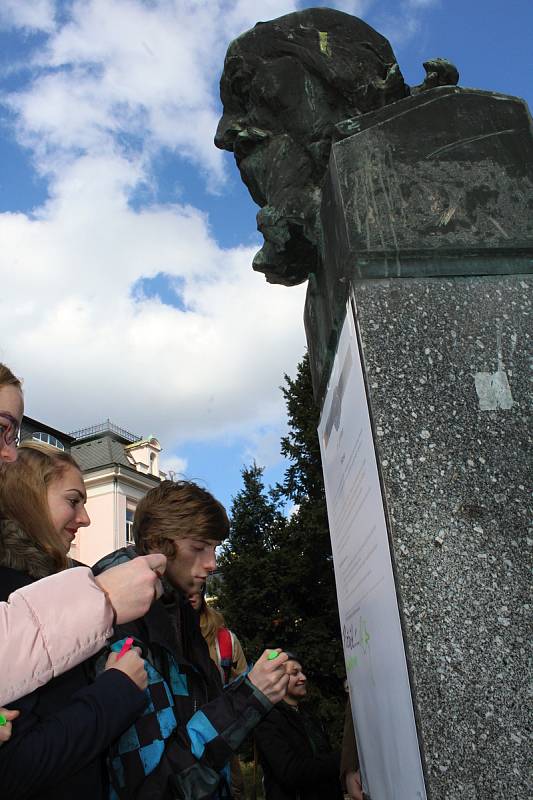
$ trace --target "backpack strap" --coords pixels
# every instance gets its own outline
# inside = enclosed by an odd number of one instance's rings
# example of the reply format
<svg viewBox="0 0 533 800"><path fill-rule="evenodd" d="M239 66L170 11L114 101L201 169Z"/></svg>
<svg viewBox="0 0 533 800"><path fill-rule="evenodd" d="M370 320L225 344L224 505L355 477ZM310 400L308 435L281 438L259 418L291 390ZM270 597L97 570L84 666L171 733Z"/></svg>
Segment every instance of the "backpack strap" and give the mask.
<svg viewBox="0 0 533 800"><path fill-rule="evenodd" d="M217 638L220 661L220 666L222 670L224 679L224 686L228 683L230 679L233 666L233 638L229 629L223 627L217 630Z"/></svg>

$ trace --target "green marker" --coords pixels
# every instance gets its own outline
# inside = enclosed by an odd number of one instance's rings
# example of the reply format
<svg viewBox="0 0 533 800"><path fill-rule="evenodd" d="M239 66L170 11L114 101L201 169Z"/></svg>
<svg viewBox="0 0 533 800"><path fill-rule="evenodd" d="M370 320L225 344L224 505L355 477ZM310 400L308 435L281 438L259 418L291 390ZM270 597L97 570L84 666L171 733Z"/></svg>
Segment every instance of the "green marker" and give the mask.
<svg viewBox="0 0 533 800"><path fill-rule="evenodd" d="M279 653L275 651L273 651L268 655L267 660L269 660L270 661L275 659L278 657Z"/></svg>
<svg viewBox="0 0 533 800"><path fill-rule="evenodd" d="M4 715L0 714L0 726L6 726L8 721L6 717Z"/></svg>

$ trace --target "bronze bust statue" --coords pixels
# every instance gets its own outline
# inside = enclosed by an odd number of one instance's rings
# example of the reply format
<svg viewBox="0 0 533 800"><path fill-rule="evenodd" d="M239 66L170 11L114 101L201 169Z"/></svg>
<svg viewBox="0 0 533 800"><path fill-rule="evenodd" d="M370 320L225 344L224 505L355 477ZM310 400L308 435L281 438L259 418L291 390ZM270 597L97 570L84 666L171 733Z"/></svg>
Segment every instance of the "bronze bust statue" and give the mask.
<svg viewBox="0 0 533 800"><path fill-rule="evenodd" d="M254 200L261 208L257 216L258 228L264 236L264 245L254 258L253 269L264 273L269 282L293 285L303 282L317 267L320 260L318 218L321 196L321 184L327 167L332 142L346 135L338 123L380 108L408 96L411 90L405 83L389 41L360 19L342 12L325 8L312 8L260 23L234 40L228 48L220 84L223 113L215 138L216 146L233 152L242 178ZM427 63L428 76L417 92L449 80L455 67L438 59Z"/></svg>

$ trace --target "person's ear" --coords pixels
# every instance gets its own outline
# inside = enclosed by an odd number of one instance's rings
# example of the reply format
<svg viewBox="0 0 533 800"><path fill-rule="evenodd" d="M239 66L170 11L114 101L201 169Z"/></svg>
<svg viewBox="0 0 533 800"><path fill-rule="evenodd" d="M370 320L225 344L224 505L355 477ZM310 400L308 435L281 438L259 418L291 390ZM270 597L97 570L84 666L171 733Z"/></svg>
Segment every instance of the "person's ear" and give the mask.
<svg viewBox="0 0 533 800"><path fill-rule="evenodd" d="M150 543L152 552L156 552L161 553L166 556L168 560L172 560L176 557L177 551L177 543L174 539L170 539L164 536L153 536Z"/></svg>

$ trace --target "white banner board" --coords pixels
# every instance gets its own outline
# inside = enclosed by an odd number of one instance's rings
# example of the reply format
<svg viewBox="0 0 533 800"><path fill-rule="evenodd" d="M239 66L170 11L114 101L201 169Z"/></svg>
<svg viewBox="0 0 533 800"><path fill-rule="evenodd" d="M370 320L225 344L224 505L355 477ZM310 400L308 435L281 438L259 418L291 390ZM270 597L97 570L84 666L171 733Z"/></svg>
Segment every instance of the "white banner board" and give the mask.
<svg viewBox="0 0 533 800"><path fill-rule="evenodd" d="M387 527L355 321L349 302L337 350L318 429L319 433L344 652L365 793L373 800L425 800L426 793L390 552Z"/></svg>

